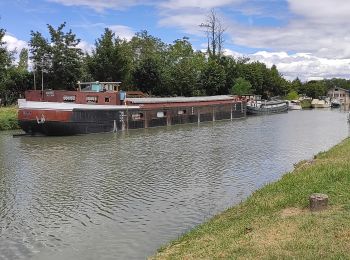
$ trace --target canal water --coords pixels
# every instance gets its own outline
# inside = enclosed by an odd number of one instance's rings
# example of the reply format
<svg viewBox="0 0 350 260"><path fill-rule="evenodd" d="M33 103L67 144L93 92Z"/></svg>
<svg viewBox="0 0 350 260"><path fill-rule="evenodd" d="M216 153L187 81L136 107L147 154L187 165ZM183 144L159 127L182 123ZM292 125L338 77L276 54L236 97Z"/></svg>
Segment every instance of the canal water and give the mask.
<svg viewBox="0 0 350 260"><path fill-rule="evenodd" d="M0 259L143 259L155 253L156 249L221 211L240 202L264 184L278 180L285 172L292 170L293 164L303 159L308 159L318 152L326 150L348 136L349 129L345 114L336 110L291 111L286 114L247 118L242 120L195 125L177 126L132 131L114 134L101 134L67 137L12 137L13 132L0 132Z"/></svg>

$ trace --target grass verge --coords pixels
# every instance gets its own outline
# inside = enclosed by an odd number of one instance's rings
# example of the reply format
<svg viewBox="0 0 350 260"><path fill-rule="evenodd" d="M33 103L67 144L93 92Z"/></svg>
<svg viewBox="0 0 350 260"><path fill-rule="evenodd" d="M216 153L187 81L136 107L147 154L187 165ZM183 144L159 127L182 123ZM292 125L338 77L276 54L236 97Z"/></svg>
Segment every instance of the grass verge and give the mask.
<svg viewBox="0 0 350 260"><path fill-rule="evenodd" d="M10 107L0 107L0 130L8 130L17 129L19 128L18 124L17 113L18 109L16 107L12 106Z"/></svg>
<svg viewBox="0 0 350 260"><path fill-rule="evenodd" d="M162 248L151 259L263 259L350 259L350 139L347 139L330 150L319 154L311 161L303 161L296 165L294 171L283 176L281 180L268 185L252 194L246 201L235 207L229 209ZM308 196L313 193L326 193L329 197L329 208L323 212L311 213L308 209Z"/></svg>
<svg viewBox="0 0 350 260"><path fill-rule="evenodd" d="M302 100L301 102L301 106L303 109L308 108L312 108L311 104L311 100Z"/></svg>

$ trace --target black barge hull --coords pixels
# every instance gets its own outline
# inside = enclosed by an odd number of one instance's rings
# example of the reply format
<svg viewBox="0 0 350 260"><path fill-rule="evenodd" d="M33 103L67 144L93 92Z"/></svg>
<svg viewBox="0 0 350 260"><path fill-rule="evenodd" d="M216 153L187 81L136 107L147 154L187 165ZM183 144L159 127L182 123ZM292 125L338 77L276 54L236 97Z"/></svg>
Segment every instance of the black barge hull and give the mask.
<svg viewBox="0 0 350 260"><path fill-rule="evenodd" d="M238 102L239 103L201 107L189 107L169 108L145 110L146 109L128 110L93 110L75 109L71 112L70 121L52 120L46 119L46 111L36 111L38 116L36 120L19 119L19 125L27 134L34 135L62 136L67 135L74 135L94 133L115 132L131 129L150 128L155 127L215 121L226 120L231 120L246 117L246 103Z"/></svg>

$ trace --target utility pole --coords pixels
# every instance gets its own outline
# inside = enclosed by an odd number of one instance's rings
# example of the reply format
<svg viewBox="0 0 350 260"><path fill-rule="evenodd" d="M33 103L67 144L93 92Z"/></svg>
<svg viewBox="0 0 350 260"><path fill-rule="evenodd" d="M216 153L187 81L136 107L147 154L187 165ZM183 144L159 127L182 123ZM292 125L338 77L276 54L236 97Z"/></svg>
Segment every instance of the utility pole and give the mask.
<svg viewBox="0 0 350 260"><path fill-rule="evenodd" d="M36 90L36 76L35 78L36 70L36 64L34 60L33 65L33 69L34 83L34 90Z"/></svg>
<svg viewBox="0 0 350 260"><path fill-rule="evenodd" d="M44 90L43 79L43 65L44 63L42 58L41 66L42 70L41 71L41 86L42 94Z"/></svg>

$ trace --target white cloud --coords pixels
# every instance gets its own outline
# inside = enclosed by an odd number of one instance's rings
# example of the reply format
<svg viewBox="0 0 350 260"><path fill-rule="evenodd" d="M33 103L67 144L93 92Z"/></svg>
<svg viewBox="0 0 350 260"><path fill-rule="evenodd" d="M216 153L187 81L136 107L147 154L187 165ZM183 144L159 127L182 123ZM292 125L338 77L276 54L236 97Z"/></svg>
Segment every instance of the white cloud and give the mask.
<svg viewBox="0 0 350 260"><path fill-rule="evenodd" d="M225 6L233 3L242 2L242 0L214 0L216 1L210 0L171 0L163 2L159 6L160 8L173 9L198 8L202 9L206 9L208 10L214 8Z"/></svg>
<svg viewBox="0 0 350 260"><path fill-rule="evenodd" d="M7 44L5 44L8 50L11 51L17 51L18 53L24 48L28 48L28 46L26 42L22 40L20 40L15 37L8 34L4 34L6 35L3 37L3 41Z"/></svg>
<svg viewBox="0 0 350 260"><path fill-rule="evenodd" d="M296 14L304 17L304 18L319 22L320 23L329 22L338 24L342 22L348 23L349 16L350 10L350 2L342 0L309 0L305 1L295 0L288 0L289 6L291 11Z"/></svg>
<svg viewBox="0 0 350 260"><path fill-rule="evenodd" d="M279 72L283 74L286 79L292 80L298 77L304 81L308 80L326 78L345 78L349 79L350 77L349 70L350 72L350 59L321 58L308 53L298 53L289 55L288 53L284 52L271 52L262 51L252 54L248 55L252 60L256 60L265 63L269 67L276 65ZM240 56L239 54L234 56Z"/></svg>
<svg viewBox="0 0 350 260"><path fill-rule="evenodd" d="M230 49L224 49L224 50L223 54L227 56L240 57L245 56L247 55L244 55L241 53L234 51ZM202 52L206 52L206 49L202 49Z"/></svg>
<svg viewBox="0 0 350 260"><path fill-rule="evenodd" d="M97 11L102 11L106 9L111 9L120 10L143 2L140 0L129 0L125 1L121 0L48 0L46 1L58 3L68 6L84 6L88 7Z"/></svg>
<svg viewBox="0 0 350 260"><path fill-rule="evenodd" d="M115 33L115 35L122 39L131 40L135 33L132 28L127 26L121 25L108 25L110 26L106 26Z"/></svg>
<svg viewBox="0 0 350 260"><path fill-rule="evenodd" d="M215 10L219 18L220 14L220 8L228 8L233 7L240 3L247 1L248 0L179 0L166 0L155 5L158 7L160 19L158 21L158 25L162 27L168 27L175 28L189 34L200 36L204 36L205 34L203 29L199 27L200 24L205 23L211 10Z"/></svg>
<svg viewBox="0 0 350 260"><path fill-rule="evenodd" d="M94 45L89 43L85 41L80 41L78 45L77 44L77 48L79 48L84 52L91 53L95 46Z"/></svg>
<svg viewBox="0 0 350 260"><path fill-rule="evenodd" d="M159 20L158 24L163 27L175 27L180 28L183 32L195 35L204 35L203 30L198 26L206 20L206 13L200 13L200 12L196 14L185 14L187 13L179 14L173 14L169 15L169 14L165 15Z"/></svg>
<svg viewBox="0 0 350 260"><path fill-rule="evenodd" d="M262 48L277 51L298 52L304 52L311 53L315 56L331 59L338 58L350 59L350 31L348 28L348 15L350 12L350 2L341 0L309 0L305 1L295 0L288 0L289 15L288 13L289 20L284 18L284 24L280 25L261 26L252 24L250 25L244 25L236 21L231 20L227 31L230 35L232 42L238 45L255 48Z"/></svg>
<svg viewBox="0 0 350 260"><path fill-rule="evenodd" d="M333 24L321 25L317 23L300 19L295 19L287 25L283 27L244 26L235 22L232 22L227 31L230 35L233 42L238 45L258 48L271 49L277 51L306 52L311 53L317 56L331 58L350 58L350 32L347 26L331 25Z"/></svg>

